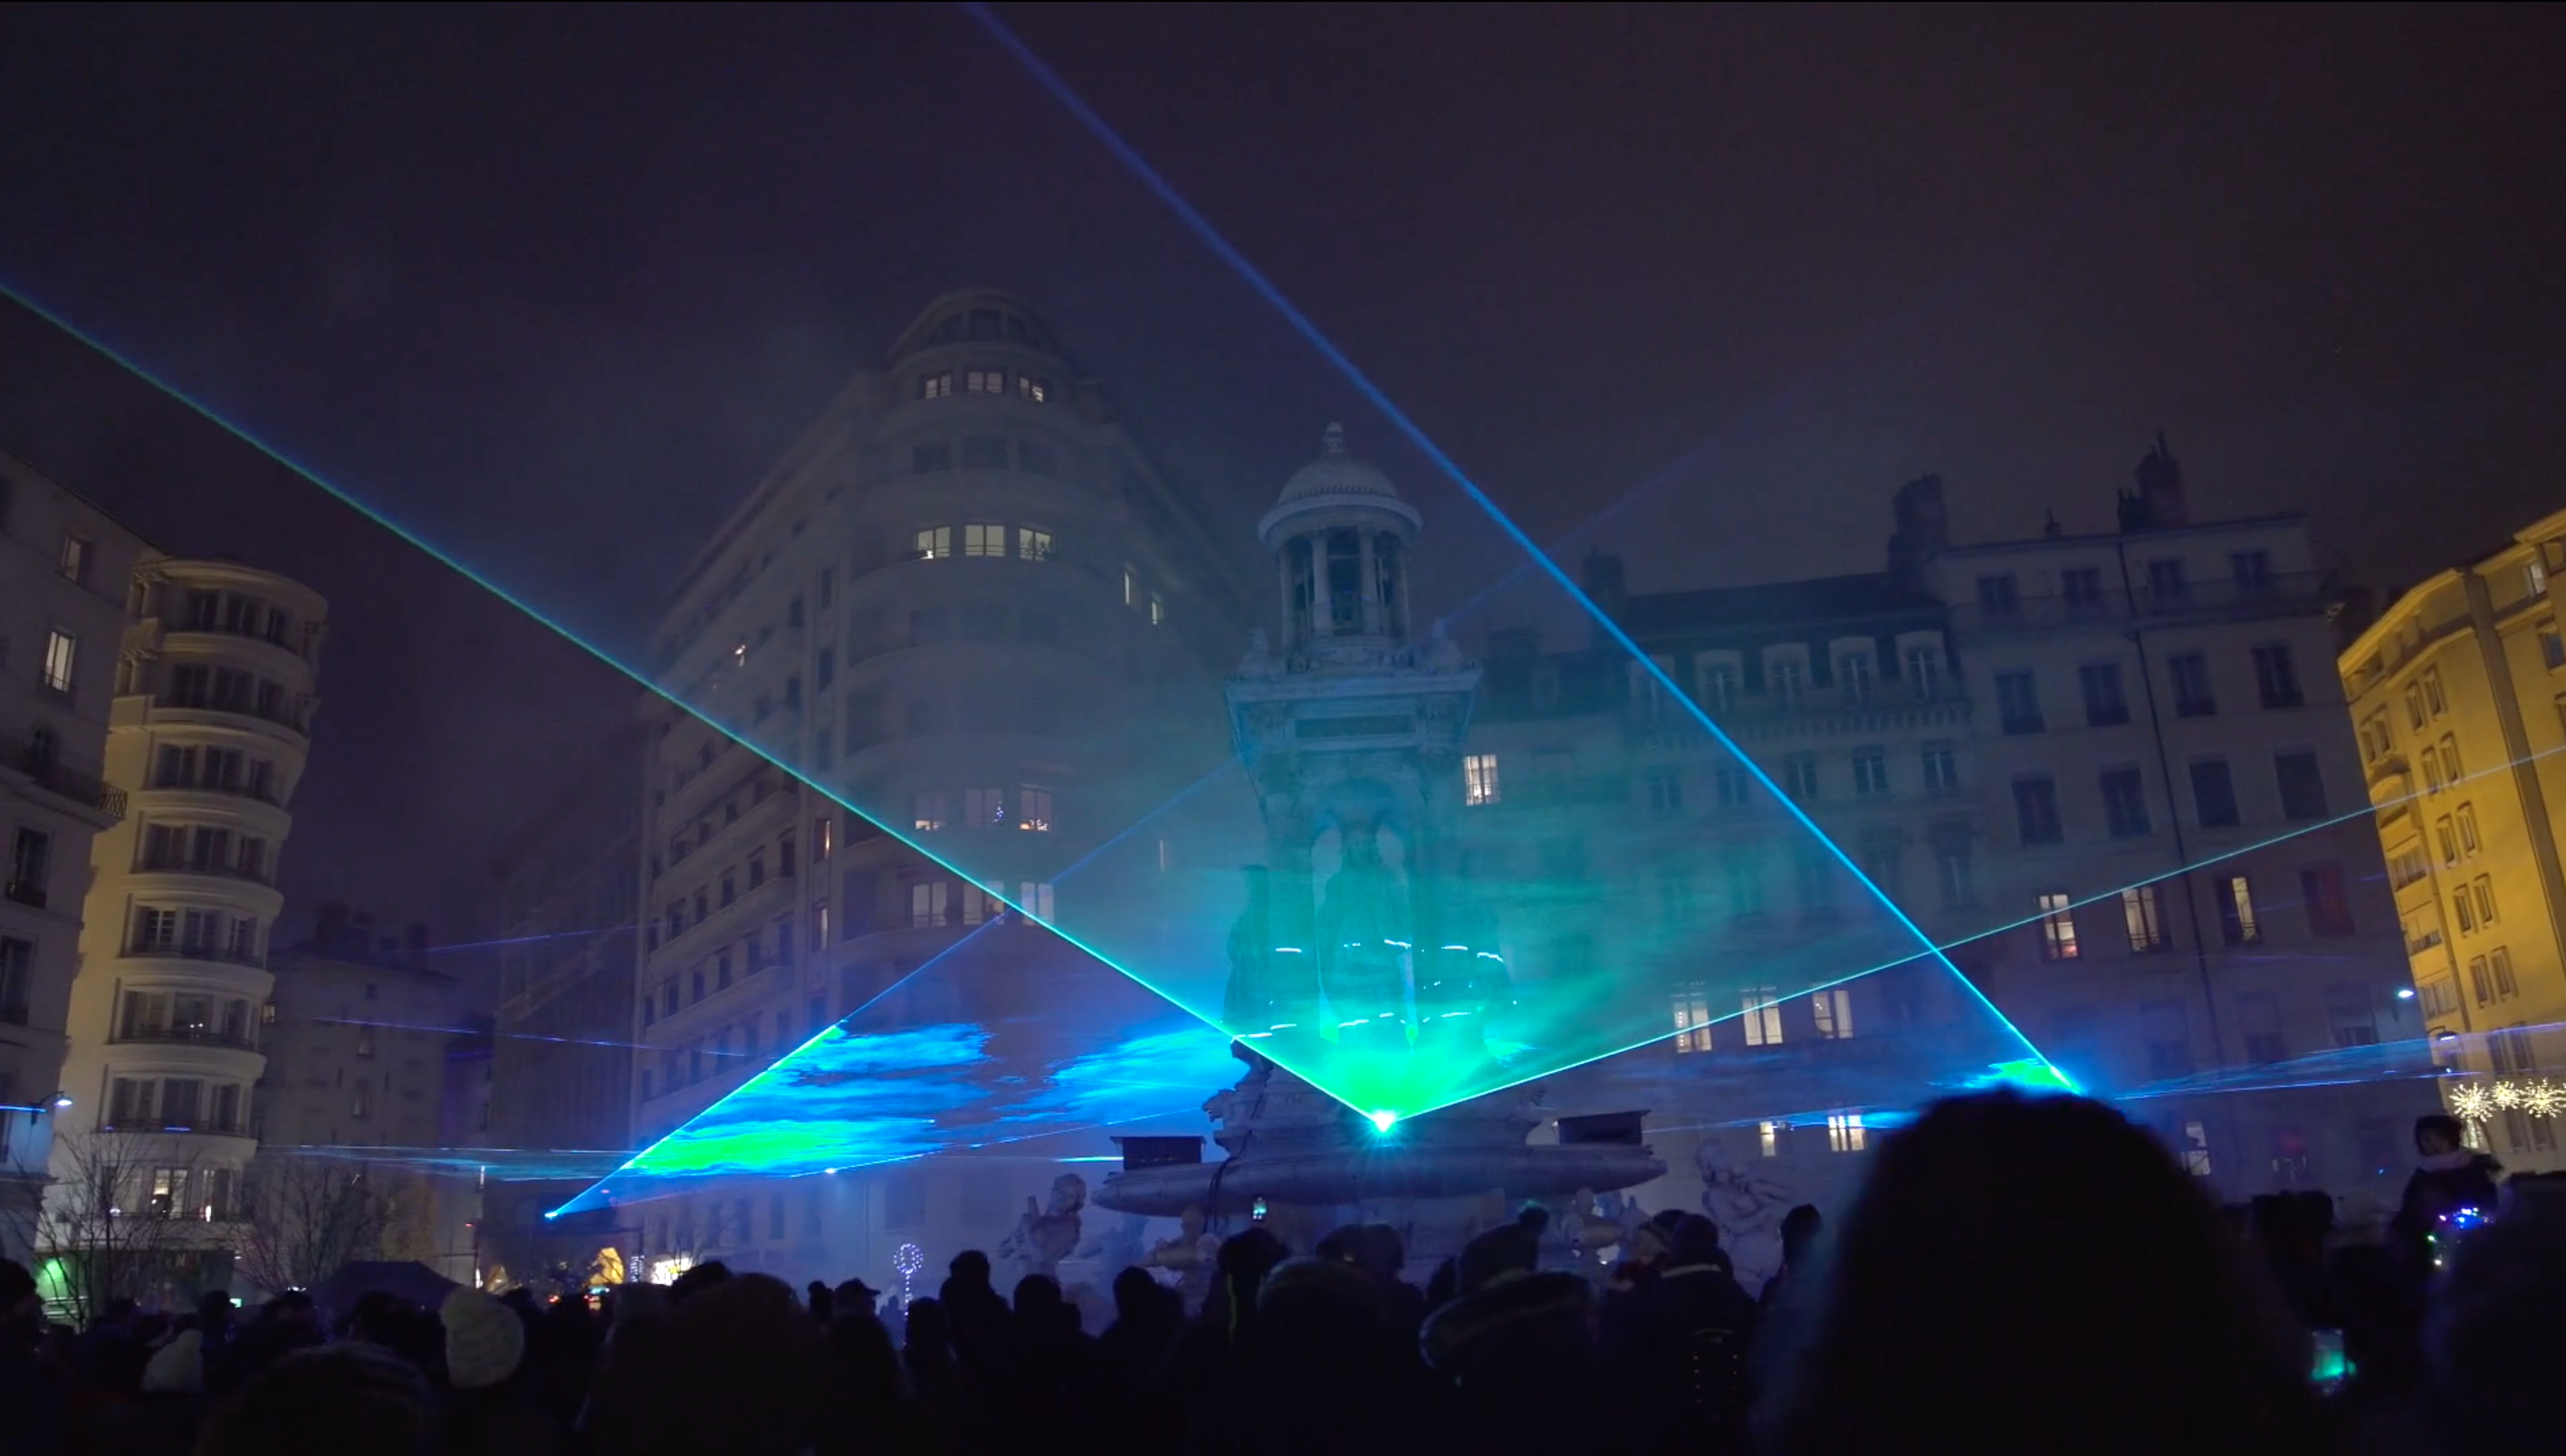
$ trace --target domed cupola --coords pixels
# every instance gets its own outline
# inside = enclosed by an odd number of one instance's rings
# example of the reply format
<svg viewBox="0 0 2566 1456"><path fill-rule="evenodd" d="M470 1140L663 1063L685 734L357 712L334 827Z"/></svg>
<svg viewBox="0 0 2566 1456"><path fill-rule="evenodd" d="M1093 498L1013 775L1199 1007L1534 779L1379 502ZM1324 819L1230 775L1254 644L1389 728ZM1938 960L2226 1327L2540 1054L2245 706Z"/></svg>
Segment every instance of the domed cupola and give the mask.
<svg viewBox="0 0 2566 1456"><path fill-rule="evenodd" d="M1282 605L1282 650L1287 657L1316 647L1386 650L1409 642L1411 630L1407 556L1422 521L1382 470L1347 453L1344 427L1331 423L1325 432L1323 454L1294 473L1259 524L1259 538L1276 556Z"/></svg>

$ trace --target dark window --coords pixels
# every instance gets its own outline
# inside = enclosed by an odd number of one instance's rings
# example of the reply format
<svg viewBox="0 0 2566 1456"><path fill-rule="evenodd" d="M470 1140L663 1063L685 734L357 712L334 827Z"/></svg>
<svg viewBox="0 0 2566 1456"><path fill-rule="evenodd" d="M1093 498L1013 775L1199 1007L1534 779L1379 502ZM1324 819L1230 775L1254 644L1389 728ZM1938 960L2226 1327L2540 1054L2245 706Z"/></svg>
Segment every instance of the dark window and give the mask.
<svg viewBox="0 0 2566 1456"><path fill-rule="evenodd" d="M1008 446L1005 438L990 436L971 436L961 440L961 464L967 468L1004 468L1008 463Z"/></svg>
<svg viewBox="0 0 2566 1456"><path fill-rule="evenodd" d="M2301 887L2312 935L2323 937L2350 936L2355 930L2341 866L2326 864L2300 870Z"/></svg>
<svg viewBox="0 0 2566 1456"><path fill-rule="evenodd" d="M2268 553L2258 550L2234 553L2230 557L2232 580L2239 591L2248 593L2266 590L2271 586L2272 577Z"/></svg>
<svg viewBox="0 0 2566 1456"><path fill-rule="evenodd" d="M2007 734L2024 734L2040 732L2044 726L2033 675L2027 671L2000 673L1995 678L2002 731Z"/></svg>
<svg viewBox="0 0 2566 1456"><path fill-rule="evenodd" d="M2110 833L2117 838L2144 838L2153 832L2146 806L2143 776L2138 769L2119 769L2104 772L2101 776L2101 787Z"/></svg>
<svg viewBox="0 0 2566 1456"><path fill-rule="evenodd" d="M1027 440L1020 443L1019 453L1022 469L1028 473L1045 476L1056 476L1058 472L1057 453L1051 445L1037 441Z"/></svg>
<svg viewBox="0 0 2566 1456"><path fill-rule="evenodd" d="M2206 828L2235 827L2239 822L2239 813L2228 765L2222 759L2191 763L2189 773L2199 826Z"/></svg>
<svg viewBox="0 0 2566 1456"><path fill-rule="evenodd" d="M2181 717L2207 716L2216 713L2215 702L2205 657L2197 652L2170 654L2166 662L2175 693L2177 714Z"/></svg>
<svg viewBox="0 0 2566 1456"><path fill-rule="evenodd" d="M2099 615L2103 609L2101 577L2098 568L2079 568L2064 571L2061 575L2062 598L2069 614L2077 616Z"/></svg>
<svg viewBox="0 0 2566 1456"><path fill-rule="evenodd" d="M912 472L921 474L945 471L952 469L952 452L949 442L938 441L916 444L912 450Z"/></svg>
<svg viewBox="0 0 2566 1456"><path fill-rule="evenodd" d="M2122 683L2120 665L2116 663L2087 664L2080 669L2080 682L2083 692L2088 725L2097 727L2124 724L2130 721L2130 712Z"/></svg>
<svg viewBox="0 0 2566 1456"><path fill-rule="evenodd" d="M2013 791L2020 837L2024 845L2058 844L2064 840L2054 782L2047 778L2015 780Z"/></svg>
<svg viewBox="0 0 2566 1456"><path fill-rule="evenodd" d="M2187 600L2188 592L2184 564L2179 559L2164 559L2148 563L2146 569L2149 593L2154 603L2161 607L2181 604Z"/></svg>
<svg viewBox="0 0 2566 1456"><path fill-rule="evenodd" d="M2010 619L2019 613L2019 599L2016 579L2010 575L1980 577L1976 582L1979 605L1989 619Z"/></svg>
<svg viewBox="0 0 2566 1456"><path fill-rule="evenodd" d="M2285 644L2268 644L2251 649L2261 706L2268 709L2293 708L2304 705L2304 697L2298 681L2290 648Z"/></svg>
<svg viewBox="0 0 2566 1456"><path fill-rule="evenodd" d="M2284 817L2293 820L2315 820L2327 817L2327 802L2317 757L2313 752L2301 750L2275 754L2274 763Z"/></svg>

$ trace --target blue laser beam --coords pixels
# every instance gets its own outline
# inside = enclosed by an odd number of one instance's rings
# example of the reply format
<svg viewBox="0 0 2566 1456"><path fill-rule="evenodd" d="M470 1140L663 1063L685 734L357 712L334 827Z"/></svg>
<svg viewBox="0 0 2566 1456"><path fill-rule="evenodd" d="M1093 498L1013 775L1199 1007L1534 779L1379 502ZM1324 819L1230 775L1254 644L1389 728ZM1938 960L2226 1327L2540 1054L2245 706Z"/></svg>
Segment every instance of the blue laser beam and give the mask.
<svg viewBox="0 0 2566 1456"><path fill-rule="evenodd" d="M296 476L554 632L607 666L831 802L881 829L883 833L1024 918L1035 923L1208 1027L1227 1033L1219 1023L1057 923L1035 915L998 884L987 883L892 823L869 813L634 667L560 623L511 591L483 577L423 535L389 518L237 422L168 381L10 283L0 282L0 294ZM1287 1064L1286 1068L1332 1097L1344 1098L1317 1078Z"/></svg>
<svg viewBox="0 0 2566 1456"><path fill-rule="evenodd" d="M1749 757L1596 602L1337 346L1057 74L979 0L966 0L962 7L1200 240L1237 274L1527 555L1601 629L1689 713L1894 918L1914 935L2025 1049L2054 1072L2059 1071L1981 989L1935 948L1930 937Z"/></svg>

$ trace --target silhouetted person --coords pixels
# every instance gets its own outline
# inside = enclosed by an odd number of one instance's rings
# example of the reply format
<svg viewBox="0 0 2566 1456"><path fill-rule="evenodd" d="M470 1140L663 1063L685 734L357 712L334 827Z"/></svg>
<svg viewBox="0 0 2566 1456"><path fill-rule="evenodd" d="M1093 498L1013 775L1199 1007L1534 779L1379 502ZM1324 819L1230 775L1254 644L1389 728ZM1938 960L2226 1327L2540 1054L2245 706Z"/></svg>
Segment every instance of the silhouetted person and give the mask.
<svg viewBox="0 0 2566 1456"><path fill-rule="evenodd" d="M2430 1386L2427 1416L2444 1451L2469 1453L2532 1451L2555 1439L2556 1374L2566 1362L2566 1218L2555 1208L2525 1202L2505 1205L2503 1216L2456 1249L2435 1299L2425 1335Z"/></svg>
<svg viewBox="0 0 2566 1456"><path fill-rule="evenodd" d="M1626 1384L1636 1409L1661 1422L1666 1435L1689 1440L1710 1451L1741 1449L1745 1443L1747 1402L1746 1353L1757 1309L1716 1257L1720 1252L1716 1226L1701 1214L1685 1214L1674 1222L1666 1267L1613 1307L1604 1330L1606 1363Z"/></svg>
<svg viewBox="0 0 2566 1456"><path fill-rule="evenodd" d="M1814 1204L1802 1204L1794 1207L1785 1214L1780 1226L1783 1266L1768 1279L1759 1296L1758 1305L1770 1308L1792 1279L1805 1275L1824 1229L1823 1215Z"/></svg>
<svg viewBox="0 0 2566 1456"><path fill-rule="evenodd" d="M2474 1208L2488 1215L2495 1211L2499 1191L2495 1176L2503 1170L2495 1158L2464 1146L2464 1125L2455 1116L2431 1114L2418 1118L2413 1135L2420 1161L2406 1186L2399 1210L2390 1227L2393 1236L2412 1267L2421 1272L2431 1267L2431 1241L2443 1220L2463 1208Z"/></svg>
<svg viewBox="0 0 2566 1456"><path fill-rule="evenodd" d="M434 1423L427 1384L414 1367L383 1347L361 1341L288 1352L262 1370L208 1420L195 1449L199 1456L344 1456L351 1451L370 1456L430 1456L435 1449Z"/></svg>
<svg viewBox="0 0 2566 1456"><path fill-rule="evenodd" d="M1887 1141L1830 1249L1808 1343L1784 1366L1783 1388L1758 1411L1766 1456L1868 1456L1984 1451L2030 1444L2087 1456L2301 1456L2323 1448L2322 1416L2308 1380L2310 1350L2249 1251L2230 1236L2218 1211L2152 1137L2105 1105L2082 1098L2001 1092L1942 1100Z"/></svg>
<svg viewBox="0 0 2566 1456"><path fill-rule="evenodd" d="M1548 1214L1537 1206L1525 1208L1515 1221L1480 1234L1465 1246L1457 1262L1458 1298L1427 1318L1419 1339L1426 1362L1452 1394L1459 1448L1520 1449L1577 1442L1590 1427L1604 1390L1595 1339L1596 1309L1591 1289L1580 1274L1538 1272L1539 1242Z"/></svg>
<svg viewBox="0 0 2566 1456"><path fill-rule="evenodd" d="M1098 1339L1098 1361L1112 1399L1136 1400L1155 1385L1157 1373L1183 1325L1181 1298L1156 1282L1145 1268L1128 1267L1116 1276L1112 1286L1117 1318Z"/></svg>
<svg viewBox="0 0 2566 1456"><path fill-rule="evenodd" d="M948 1276L939 1289L939 1300L950 1331L951 1345L959 1367L975 1376L1002 1378L1010 1355L1012 1321L1007 1303L993 1288L991 1264L986 1254L977 1250L965 1250L948 1263Z"/></svg>

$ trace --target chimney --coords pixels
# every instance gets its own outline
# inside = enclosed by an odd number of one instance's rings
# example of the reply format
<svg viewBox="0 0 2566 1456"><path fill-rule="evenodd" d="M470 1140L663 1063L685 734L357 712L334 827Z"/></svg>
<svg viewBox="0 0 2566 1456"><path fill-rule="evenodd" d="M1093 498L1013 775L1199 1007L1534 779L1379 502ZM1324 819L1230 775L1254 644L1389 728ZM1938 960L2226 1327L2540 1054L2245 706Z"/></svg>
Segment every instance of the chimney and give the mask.
<svg viewBox="0 0 2566 1456"><path fill-rule="evenodd" d="M1894 532L1888 547L1889 573L1902 584L1919 584L1924 565L1949 546L1949 533L1940 477L1928 474L1906 483L1893 497Z"/></svg>
<svg viewBox="0 0 2566 1456"><path fill-rule="evenodd" d="M2141 522L2139 529L2166 529L2189 524L2179 462L2171 454L2164 435L2160 432L2155 444L2136 469L2137 497Z"/></svg>
<svg viewBox="0 0 2566 1456"><path fill-rule="evenodd" d="M1583 562L1580 587L1612 620L1618 623L1625 619L1628 598L1624 566L1619 556L1593 548ZM1601 623L1595 623L1591 633L1591 646L1601 649L1611 644L1611 639Z"/></svg>

